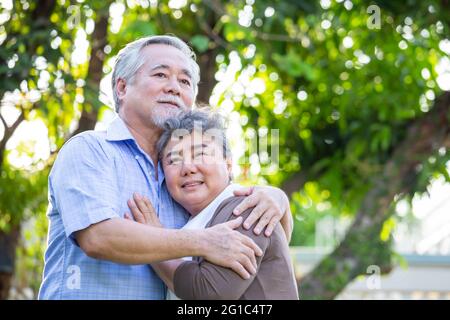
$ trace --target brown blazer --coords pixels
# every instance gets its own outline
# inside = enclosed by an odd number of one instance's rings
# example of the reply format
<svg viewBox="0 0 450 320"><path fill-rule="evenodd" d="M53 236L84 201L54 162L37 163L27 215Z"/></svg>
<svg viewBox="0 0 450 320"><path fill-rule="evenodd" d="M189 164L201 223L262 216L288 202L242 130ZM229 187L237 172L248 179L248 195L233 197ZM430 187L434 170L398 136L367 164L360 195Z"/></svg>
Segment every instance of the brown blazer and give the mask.
<svg viewBox="0 0 450 320"><path fill-rule="evenodd" d="M298 300L298 293L287 241L281 225L278 224L271 236L267 237L263 234L255 235L252 229L246 230L239 226L236 230L253 239L263 252L262 256L257 258L258 269L256 274L246 281L232 270L211 263L200 257L194 257L193 261L187 261L183 263L176 269L174 277L174 291L179 298L194 300L223 299L232 300L236 299L247 300L256 300L265 299L272 300L281 299ZM246 197L230 197L222 202L215 212L212 218L206 227L208 227L228 221L236 217L232 213L233 209ZM244 219L250 214L251 208L241 214Z"/></svg>

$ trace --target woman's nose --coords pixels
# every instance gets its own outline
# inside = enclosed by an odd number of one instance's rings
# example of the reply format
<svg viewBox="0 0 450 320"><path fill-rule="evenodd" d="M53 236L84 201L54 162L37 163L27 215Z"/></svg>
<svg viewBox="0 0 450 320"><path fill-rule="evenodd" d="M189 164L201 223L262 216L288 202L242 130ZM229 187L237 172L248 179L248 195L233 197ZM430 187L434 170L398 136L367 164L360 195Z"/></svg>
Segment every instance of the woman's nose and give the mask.
<svg viewBox="0 0 450 320"><path fill-rule="evenodd" d="M184 176L195 173L197 172L197 168L194 162L193 163L193 159L188 158L188 159L183 160L182 169L182 175Z"/></svg>

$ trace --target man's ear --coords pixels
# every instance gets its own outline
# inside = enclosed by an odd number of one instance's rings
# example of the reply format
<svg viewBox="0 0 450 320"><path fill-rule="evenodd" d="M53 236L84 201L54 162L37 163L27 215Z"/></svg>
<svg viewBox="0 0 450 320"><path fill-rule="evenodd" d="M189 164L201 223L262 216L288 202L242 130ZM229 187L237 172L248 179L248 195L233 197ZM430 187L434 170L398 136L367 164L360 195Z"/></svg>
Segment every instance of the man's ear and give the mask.
<svg viewBox="0 0 450 320"><path fill-rule="evenodd" d="M120 78L117 80L116 87L116 91L118 95L119 99L123 97L126 93L127 87L126 81L124 79Z"/></svg>

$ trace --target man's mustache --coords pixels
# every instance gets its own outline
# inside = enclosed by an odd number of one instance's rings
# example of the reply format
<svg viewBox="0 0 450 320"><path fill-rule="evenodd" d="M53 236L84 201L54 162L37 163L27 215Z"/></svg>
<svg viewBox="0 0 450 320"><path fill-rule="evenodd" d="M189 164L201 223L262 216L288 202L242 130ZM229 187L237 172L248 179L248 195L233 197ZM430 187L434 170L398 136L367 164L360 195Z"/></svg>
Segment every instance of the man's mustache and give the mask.
<svg viewBox="0 0 450 320"><path fill-rule="evenodd" d="M159 98L158 98L157 102L160 103L169 103L177 106L178 108L182 109L186 109L186 107L184 103L180 98L173 96L164 96Z"/></svg>

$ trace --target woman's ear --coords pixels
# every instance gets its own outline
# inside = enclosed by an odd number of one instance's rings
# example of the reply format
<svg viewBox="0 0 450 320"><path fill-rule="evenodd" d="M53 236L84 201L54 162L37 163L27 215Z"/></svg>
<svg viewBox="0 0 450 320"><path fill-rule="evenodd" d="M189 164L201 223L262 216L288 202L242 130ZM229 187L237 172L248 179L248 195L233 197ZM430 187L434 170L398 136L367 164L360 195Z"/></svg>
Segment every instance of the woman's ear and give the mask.
<svg viewBox="0 0 450 320"><path fill-rule="evenodd" d="M230 183L233 179L232 168L233 163L232 165L232 158L230 157L228 158L226 158L226 162L228 174L230 179Z"/></svg>

